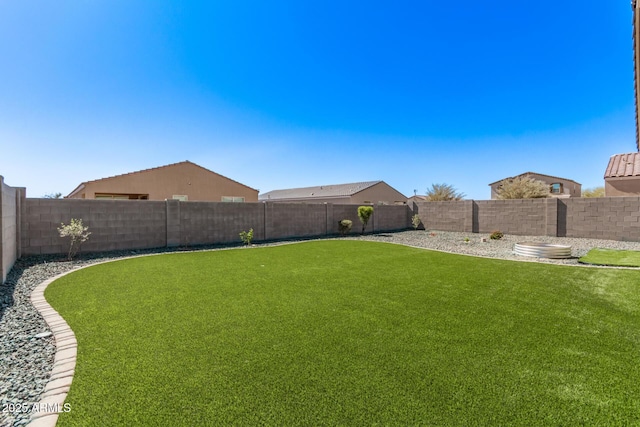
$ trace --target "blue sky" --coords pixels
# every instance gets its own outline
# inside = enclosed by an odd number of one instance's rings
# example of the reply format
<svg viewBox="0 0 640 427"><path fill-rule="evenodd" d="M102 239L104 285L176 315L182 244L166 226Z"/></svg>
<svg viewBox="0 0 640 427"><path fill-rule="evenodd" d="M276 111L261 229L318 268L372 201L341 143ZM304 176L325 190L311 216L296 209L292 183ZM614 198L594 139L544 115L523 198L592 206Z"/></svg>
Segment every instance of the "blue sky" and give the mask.
<svg viewBox="0 0 640 427"><path fill-rule="evenodd" d="M421 194L434 183L448 183L475 200L490 198L490 182L528 171L574 179L587 187L603 186L603 175L610 155L636 151L630 1L556 1L518 2L501 0L442 2L431 1L381 2L235 1L231 2L110 0L40 2L0 0L0 173L9 185L27 187L28 197L71 192L80 182L188 160L265 192L276 189L382 179L405 195Z"/></svg>

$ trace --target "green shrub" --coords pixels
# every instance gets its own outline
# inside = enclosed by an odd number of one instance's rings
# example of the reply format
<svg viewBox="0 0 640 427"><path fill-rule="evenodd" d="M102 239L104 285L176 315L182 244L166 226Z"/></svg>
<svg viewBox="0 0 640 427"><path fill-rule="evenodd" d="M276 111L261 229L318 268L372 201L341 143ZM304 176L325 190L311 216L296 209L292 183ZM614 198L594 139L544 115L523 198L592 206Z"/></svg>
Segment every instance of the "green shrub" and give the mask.
<svg viewBox="0 0 640 427"><path fill-rule="evenodd" d="M253 238L254 233L252 227L248 232L244 231L240 232L239 234L242 241L245 245L250 245Z"/></svg>
<svg viewBox="0 0 640 427"><path fill-rule="evenodd" d="M490 235L490 239L495 240L500 240L504 235L501 231L495 230L497 231L492 231L492 233Z"/></svg>
<svg viewBox="0 0 640 427"><path fill-rule="evenodd" d="M411 221L415 231L416 230L417 230L421 222L421 220L418 214L416 214L412 216Z"/></svg>
<svg viewBox="0 0 640 427"><path fill-rule="evenodd" d="M339 220L338 225L340 234L344 236L350 232L352 227L352 221L350 220L344 219L340 221Z"/></svg>
<svg viewBox="0 0 640 427"><path fill-rule="evenodd" d="M358 216L363 225L362 229L362 233L363 235L366 227L366 226L374 211L374 208L371 206L359 206L357 210Z"/></svg>

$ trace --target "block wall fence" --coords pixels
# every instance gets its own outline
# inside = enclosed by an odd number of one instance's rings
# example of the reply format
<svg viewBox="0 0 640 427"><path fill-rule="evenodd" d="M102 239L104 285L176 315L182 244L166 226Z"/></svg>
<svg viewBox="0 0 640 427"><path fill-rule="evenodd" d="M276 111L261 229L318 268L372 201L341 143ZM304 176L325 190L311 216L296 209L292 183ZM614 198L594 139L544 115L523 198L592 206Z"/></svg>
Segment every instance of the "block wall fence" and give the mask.
<svg viewBox="0 0 640 427"><path fill-rule="evenodd" d="M81 246L84 252L239 243L239 232L253 228L255 241L263 241L338 235L338 221L345 219L353 221L352 234L358 234L362 228L357 216L357 205L329 204L188 202L172 201L136 201L26 198L26 189L6 186L0 176L0 215L2 222L0 229L0 274L3 282L12 266L21 256L66 253L69 241L59 237L57 227L73 218L82 219L92 233L89 240ZM374 214L365 231L371 233L411 229L411 215L419 214L425 229L474 233L488 233L497 229L507 234L558 236L640 241L640 197L610 197L606 198L590 198L464 201L454 202L421 202L406 206L374 206Z"/></svg>
<svg viewBox="0 0 640 427"><path fill-rule="evenodd" d="M577 198L558 199L554 198L509 200L489 200L481 201L467 200L455 202L422 202L414 204L414 211L419 214L426 229L475 233L489 233L495 229L507 234L586 238L628 241L640 241L640 197L631 197Z"/></svg>
<svg viewBox="0 0 640 427"><path fill-rule="evenodd" d="M19 243L20 241L21 222L20 215L21 209L20 204L23 199L26 192L24 188L16 188L8 186L4 182L4 178L0 175L0 284L4 282L8 273L11 269L17 259L21 256Z"/></svg>

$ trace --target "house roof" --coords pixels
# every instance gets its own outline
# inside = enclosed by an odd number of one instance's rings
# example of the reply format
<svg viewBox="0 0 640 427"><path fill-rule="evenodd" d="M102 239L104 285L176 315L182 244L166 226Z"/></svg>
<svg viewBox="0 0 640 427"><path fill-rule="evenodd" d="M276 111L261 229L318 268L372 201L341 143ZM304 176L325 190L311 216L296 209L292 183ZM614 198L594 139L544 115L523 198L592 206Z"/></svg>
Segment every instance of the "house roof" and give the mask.
<svg viewBox="0 0 640 427"><path fill-rule="evenodd" d="M634 66L634 82L635 104L636 134L636 142L637 148L640 152L639 108L640 109L639 101L640 81L640 45L639 47L640 39L640 3L636 0L632 0L631 5L633 10L632 27L633 48Z"/></svg>
<svg viewBox="0 0 640 427"><path fill-rule="evenodd" d="M532 175L537 175L549 178L553 180L557 180L570 181L575 183L581 185L581 184L571 179L548 175L530 171L511 177L504 178L489 184L490 186L501 182L506 179L512 179L520 177L524 177Z"/></svg>
<svg viewBox="0 0 640 427"><path fill-rule="evenodd" d="M605 173L604 178L631 177L636 176L640 176L640 153L636 152L625 154L619 154L611 156Z"/></svg>
<svg viewBox="0 0 640 427"><path fill-rule="evenodd" d="M305 199L329 198L346 197L352 196L383 181L370 181L364 182L342 184L328 185L288 189L275 190L259 195L259 200Z"/></svg>
<svg viewBox="0 0 640 427"><path fill-rule="evenodd" d="M137 174L146 173L151 171L155 171L171 167L182 165L189 165L197 167L203 170L221 177L255 191L257 190L224 176L203 167L187 160L184 161L157 167L112 176L94 180L88 181L83 182L74 189L67 197L69 197L79 191L86 186L86 184L98 182L126 176L137 175Z"/></svg>

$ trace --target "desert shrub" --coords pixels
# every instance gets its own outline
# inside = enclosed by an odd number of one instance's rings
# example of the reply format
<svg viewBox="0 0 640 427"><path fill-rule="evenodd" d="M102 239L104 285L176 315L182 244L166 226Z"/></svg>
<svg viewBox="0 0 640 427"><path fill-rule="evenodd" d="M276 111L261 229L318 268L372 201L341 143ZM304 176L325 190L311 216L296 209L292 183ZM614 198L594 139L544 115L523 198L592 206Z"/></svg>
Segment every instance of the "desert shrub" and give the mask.
<svg viewBox="0 0 640 427"><path fill-rule="evenodd" d="M601 197L605 197L605 191L604 187L600 186L600 187L589 188L582 191L582 197L591 198Z"/></svg>
<svg viewBox="0 0 640 427"><path fill-rule="evenodd" d="M549 196L549 186L545 182L527 177L518 177L510 179L506 179L501 182L496 192L499 199L520 199L541 198L545 198Z"/></svg>
<svg viewBox="0 0 640 427"><path fill-rule="evenodd" d="M432 184L431 188L426 191L426 195L427 201L457 201L462 200L466 194L458 192L456 188L451 185L442 183L443 184Z"/></svg>
<svg viewBox="0 0 640 427"><path fill-rule="evenodd" d="M490 235L490 239L495 240L500 240L504 235L501 231L495 230L497 231L492 231L492 233Z"/></svg>
<svg viewBox="0 0 640 427"><path fill-rule="evenodd" d="M250 245L254 235L254 232L252 228L247 232L248 231L243 231L239 233L239 235L242 241L245 245Z"/></svg>
<svg viewBox="0 0 640 427"><path fill-rule="evenodd" d="M68 254L68 260L72 260L79 250L83 242L87 241L91 232L88 231L88 227L84 226L81 219L74 219L72 218L69 224L61 223L61 226L57 229L61 238L68 237L70 238L70 244Z"/></svg>
<svg viewBox="0 0 640 427"><path fill-rule="evenodd" d="M412 216L411 221L415 231L416 230L417 230L421 222L421 220L418 214L416 214Z"/></svg>
<svg viewBox="0 0 640 427"><path fill-rule="evenodd" d="M350 220L344 219L340 221L339 220L338 225L340 234L344 236L350 232L352 227L352 221Z"/></svg>
<svg viewBox="0 0 640 427"><path fill-rule="evenodd" d="M362 229L362 233L363 235L367 224L373 213L374 209L372 206L359 206L357 210L358 216L362 224L363 224Z"/></svg>

